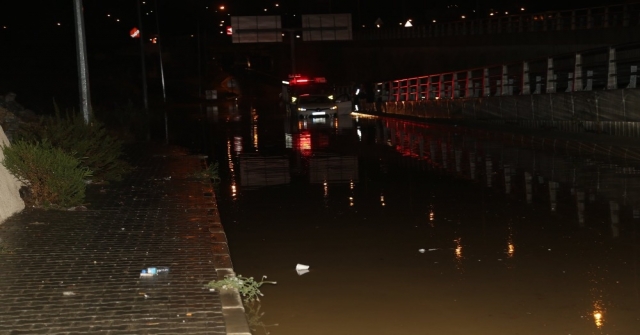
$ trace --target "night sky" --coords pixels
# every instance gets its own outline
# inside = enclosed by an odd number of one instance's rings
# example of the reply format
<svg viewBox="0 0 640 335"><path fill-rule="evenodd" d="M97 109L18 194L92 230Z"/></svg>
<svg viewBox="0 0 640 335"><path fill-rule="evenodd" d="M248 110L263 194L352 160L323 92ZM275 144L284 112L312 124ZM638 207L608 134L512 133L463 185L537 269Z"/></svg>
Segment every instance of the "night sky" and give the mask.
<svg viewBox="0 0 640 335"><path fill-rule="evenodd" d="M201 35L212 46L221 43L230 44L230 37L221 33L229 23L229 16L254 15L282 15L284 27L300 27L300 14L352 13L353 29L372 29L378 17L384 22L383 27L395 27L411 18L414 25L429 24L435 19L441 22L460 20L461 15L471 18L489 17L490 11L500 15L519 13L522 7L529 13L572 8L564 1L504 0L445 0L441 1L395 0L386 2L365 0L185 0L143 0L141 7L145 43L158 32L155 18L159 18L160 33L164 40L194 41ZM50 105L50 97L77 96L77 76L73 0L18 0L4 3L0 12L0 96L10 90L18 93L18 100L33 100L46 95L45 104ZM129 37L129 29L139 26L135 0L83 0L88 54L90 54L90 74L97 92L101 84L107 87L126 87L117 82L129 82L132 87L139 86L139 41ZM611 4L607 1L584 0L580 4L580 8ZM195 63L193 55L186 61L178 60L174 62ZM195 51L194 43L184 45ZM198 71L193 69L180 71Z"/></svg>
<svg viewBox="0 0 640 335"><path fill-rule="evenodd" d="M351 13L354 25L372 26L377 18L381 18L383 22L394 25L410 18L417 24L428 24L432 19L447 20L454 20L465 14L468 18L477 17L486 17L490 11L516 13L523 6L528 12L571 8L564 1L548 1L518 0L512 1L496 0L484 1L478 0L442 1L394 0L385 4L381 1L359 0L221 0L157 0L160 16L161 32L168 34L196 34L198 21L203 25L217 23L227 15L281 15L286 18L296 14L331 13ZM16 43L25 42L64 43L73 32L73 0L39 1L22 0L4 4L0 16L0 40ZM135 0L84 0L88 39L114 39L124 43L128 36L129 29L138 25ZM155 0L148 0L142 5L143 17L148 32L155 33ZM580 7L611 3L607 1L580 1ZM220 5L226 6L224 11L219 10Z"/></svg>

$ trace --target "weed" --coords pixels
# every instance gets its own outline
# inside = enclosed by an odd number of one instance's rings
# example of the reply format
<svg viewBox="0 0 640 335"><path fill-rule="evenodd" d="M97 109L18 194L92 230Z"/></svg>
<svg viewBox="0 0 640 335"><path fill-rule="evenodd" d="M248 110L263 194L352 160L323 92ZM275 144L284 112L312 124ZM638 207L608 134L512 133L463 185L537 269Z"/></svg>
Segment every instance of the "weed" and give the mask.
<svg viewBox="0 0 640 335"><path fill-rule="evenodd" d="M276 282L268 281L264 280L268 277L263 276L260 281L256 281L251 277L247 278L240 275L236 276L225 276L225 278L221 280L214 280L208 283L209 288L221 290L230 289L236 289L247 302L251 302L255 300L260 301L259 297L263 295L259 289L264 284L276 284Z"/></svg>
<svg viewBox="0 0 640 335"><path fill-rule="evenodd" d="M204 170L198 171L193 173L192 175L194 178L201 179L210 179L216 184L220 182L221 180L219 176L219 164L220 163L216 162L212 164L211 164Z"/></svg>

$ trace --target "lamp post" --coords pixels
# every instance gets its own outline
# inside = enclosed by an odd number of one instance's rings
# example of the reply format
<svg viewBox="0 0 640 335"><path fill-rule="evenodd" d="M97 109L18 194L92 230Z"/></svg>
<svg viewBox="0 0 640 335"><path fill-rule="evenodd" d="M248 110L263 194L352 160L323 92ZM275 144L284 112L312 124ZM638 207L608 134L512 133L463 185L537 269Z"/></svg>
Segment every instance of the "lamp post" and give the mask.
<svg viewBox="0 0 640 335"><path fill-rule="evenodd" d="M144 48L144 43L143 28L142 24L140 0L136 0L137 6L138 21L139 31L140 52L142 73L143 98L144 109L148 114L148 92L147 83L146 68Z"/></svg>
<svg viewBox="0 0 640 335"><path fill-rule="evenodd" d="M86 43L84 25L82 0L74 0L74 10L75 24L76 38L77 60L79 81L80 93L81 96L80 105L83 115L85 123L88 124L91 112L91 105L89 85L88 63L87 60Z"/></svg>
<svg viewBox="0 0 640 335"><path fill-rule="evenodd" d="M159 23L158 0L155 1L157 34L158 36L157 41L159 57L160 65L160 70L162 87L163 99L164 104L165 102L164 111L165 137L165 143L169 143L168 124L168 117L166 107L166 96L165 81L163 65L162 54L161 42L160 27Z"/></svg>
<svg viewBox="0 0 640 335"><path fill-rule="evenodd" d="M145 136L147 140L150 140L150 127L151 123L149 111L148 100L148 94L147 75L145 57L144 40L141 11L141 7L140 2L143 0L136 0L137 7L138 23L139 28L138 31L138 35L140 50L141 70L143 97L144 112L147 119L146 135Z"/></svg>

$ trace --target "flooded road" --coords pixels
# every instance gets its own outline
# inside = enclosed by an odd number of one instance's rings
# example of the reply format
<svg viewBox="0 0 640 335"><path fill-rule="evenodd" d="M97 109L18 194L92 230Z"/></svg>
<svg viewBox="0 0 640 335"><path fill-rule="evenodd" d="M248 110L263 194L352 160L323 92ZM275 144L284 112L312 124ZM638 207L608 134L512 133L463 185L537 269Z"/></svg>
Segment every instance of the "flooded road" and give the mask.
<svg viewBox="0 0 640 335"><path fill-rule="evenodd" d="M207 109L207 119L214 135L212 151L221 168L222 182L216 192L236 274L258 278L264 275L278 284L262 286L262 303L250 306L248 315L255 334L291 335L340 334L465 334L484 335L507 334L637 334L640 327L640 289L638 233L640 222L640 162L596 156L581 148L547 148L472 130L361 116L351 118L307 121L291 120L277 113L277 108L232 105ZM309 265L309 272L300 274L295 269L297 263Z"/></svg>

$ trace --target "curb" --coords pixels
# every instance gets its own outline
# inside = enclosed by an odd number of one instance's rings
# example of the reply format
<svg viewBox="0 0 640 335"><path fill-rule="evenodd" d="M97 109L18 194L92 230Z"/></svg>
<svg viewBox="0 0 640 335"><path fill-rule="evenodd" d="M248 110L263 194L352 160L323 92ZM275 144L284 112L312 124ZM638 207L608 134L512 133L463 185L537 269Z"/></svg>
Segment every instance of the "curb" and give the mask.
<svg viewBox="0 0 640 335"><path fill-rule="evenodd" d="M203 195L211 207L206 207L208 228L211 239L211 249L213 256L213 260L218 280L226 276L233 277L235 274L230 256L228 244L225 232L221 222L216 199L212 183L208 183L208 188ZM222 310L227 335L252 335L249 327L241 297L237 289L226 290L218 291L221 300ZM207 156L200 156L205 169L208 167L206 160Z"/></svg>

